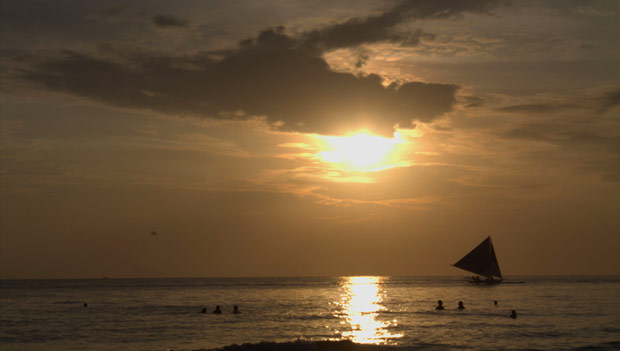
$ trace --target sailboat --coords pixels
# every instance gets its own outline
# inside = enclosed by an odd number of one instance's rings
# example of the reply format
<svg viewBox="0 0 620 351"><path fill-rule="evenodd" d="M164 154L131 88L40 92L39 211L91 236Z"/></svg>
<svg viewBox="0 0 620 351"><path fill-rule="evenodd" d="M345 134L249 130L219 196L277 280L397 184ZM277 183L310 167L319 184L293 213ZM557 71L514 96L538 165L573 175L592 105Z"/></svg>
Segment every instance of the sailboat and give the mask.
<svg viewBox="0 0 620 351"><path fill-rule="evenodd" d="M501 283L503 279L494 249L490 236L489 236L466 255L453 265L453 266L478 275L471 278L468 282L475 284L497 284ZM482 280L479 276L486 278Z"/></svg>

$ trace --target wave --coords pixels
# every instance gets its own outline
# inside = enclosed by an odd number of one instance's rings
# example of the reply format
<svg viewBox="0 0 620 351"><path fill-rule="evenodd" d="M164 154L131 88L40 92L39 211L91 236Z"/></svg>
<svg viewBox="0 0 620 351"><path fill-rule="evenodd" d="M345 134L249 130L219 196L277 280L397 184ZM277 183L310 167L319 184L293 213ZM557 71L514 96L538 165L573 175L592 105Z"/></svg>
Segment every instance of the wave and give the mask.
<svg viewBox="0 0 620 351"><path fill-rule="evenodd" d="M611 342L608 342L595 345L592 345L584 346L576 348L576 350L581 351L599 351L616 350L620 350L620 341L615 341Z"/></svg>
<svg viewBox="0 0 620 351"><path fill-rule="evenodd" d="M216 349L199 349L193 351L373 351L428 350L444 350L471 349L467 346L421 343L414 346L379 345L369 344L359 344L348 340L332 341L316 341L299 340L288 342L269 342L265 341L256 343L235 344ZM576 351L597 351L620 350L620 341L614 341L593 345L589 345L575 348Z"/></svg>
<svg viewBox="0 0 620 351"><path fill-rule="evenodd" d="M464 347L450 346L443 344L434 344L422 343L415 346L376 345L372 344L359 344L348 340L330 341L314 341L298 340L290 342L269 342L265 341L257 343L247 343L239 345L235 344L216 349L211 351L383 351L406 350L431 350L435 349L439 350L454 349L460 349ZM194 351L208 351L208 349L200 349Z"/></svg>
<svg viewBox="0 0 620 351"><path fill-rule="evenodd" d="M298 341L286 342L271 342L247 343L239 345L235 344L223 347L223 348L217 350L224 351L351 351L374 350L389 350L388 346L382 346L362 344L357 344L349 340L333 341L312 341L296 340Z"/></svg>

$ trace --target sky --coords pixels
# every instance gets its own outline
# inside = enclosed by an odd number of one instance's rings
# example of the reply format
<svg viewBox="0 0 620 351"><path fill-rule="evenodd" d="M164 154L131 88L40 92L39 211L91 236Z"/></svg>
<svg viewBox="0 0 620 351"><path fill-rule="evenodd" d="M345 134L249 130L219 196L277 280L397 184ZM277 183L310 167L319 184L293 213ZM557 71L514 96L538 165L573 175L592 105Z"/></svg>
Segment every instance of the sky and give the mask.
<svg viewBox="0 0 620 351"><path fill-rule="evenodd" d="M470 275L451 266L490 234L504 275L620 275L620 15L620 1L389 0L269 1L68 1L0 0L0 278L202 277L385 275Z"/></svg>

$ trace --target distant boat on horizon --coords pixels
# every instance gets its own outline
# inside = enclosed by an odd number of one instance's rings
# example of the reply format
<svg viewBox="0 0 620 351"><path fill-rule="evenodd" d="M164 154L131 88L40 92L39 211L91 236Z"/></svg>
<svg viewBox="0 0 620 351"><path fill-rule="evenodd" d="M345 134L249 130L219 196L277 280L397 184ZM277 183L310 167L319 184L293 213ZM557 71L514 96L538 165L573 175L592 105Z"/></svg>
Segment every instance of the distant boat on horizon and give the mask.
<svg viewBox="0 0 620 351"><path fill-rule="evenodd" d="M453 266L478 275L467 280L473 284L479 284L488 285L501 283L503 279L498 262L490 236L489 236L472 250L457 262ZM481 280L480 276L486 278Z"/></svg>

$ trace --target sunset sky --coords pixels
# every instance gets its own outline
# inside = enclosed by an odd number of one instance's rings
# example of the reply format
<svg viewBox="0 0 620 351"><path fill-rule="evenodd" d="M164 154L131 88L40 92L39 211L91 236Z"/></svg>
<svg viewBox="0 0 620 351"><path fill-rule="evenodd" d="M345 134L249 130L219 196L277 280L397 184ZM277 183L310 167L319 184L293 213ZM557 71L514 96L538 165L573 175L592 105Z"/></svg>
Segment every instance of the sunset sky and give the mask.
<svg viewBox="0 0 620 351"><path fill-rule="evenodd" d="M490 234L504 275L565 274L620 274L620 1L379 1L375 0L273 1L46 1L0 0L0 199L0 278L49 278L388 275L469 275L450 266Z"/></svg>

